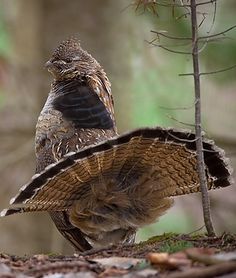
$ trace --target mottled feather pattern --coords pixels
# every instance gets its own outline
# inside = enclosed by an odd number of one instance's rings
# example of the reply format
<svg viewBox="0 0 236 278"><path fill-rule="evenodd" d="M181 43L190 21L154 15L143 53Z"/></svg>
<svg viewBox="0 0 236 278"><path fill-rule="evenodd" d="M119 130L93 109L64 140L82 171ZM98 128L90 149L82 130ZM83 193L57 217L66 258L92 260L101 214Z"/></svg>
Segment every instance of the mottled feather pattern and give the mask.
<svg viewBox="0 0 236 278"><path fill-rule="evenodd" d="M199 188L198 176L196 170L196 153L194 145L194 134L187 132L174 131L173 129L163 129L158 127L154 129L140 129L85 149L79 152L70 154L56 164L48 166L44 172L34 178L15 199L14 204L23 202L27 204L31 204L40 202L46 198L51 202L45 203L45 210L52 208L61 209L70 207L73 202L88 192L88 188L94 186L99 189L99 187L114 181L118 190L131 189L140 190L141 187L141 200L145 191L142 186L143 183L151 182L156 191L160 190L163 197L167 197L189 193L198 192ZM230 178L231 170L226 159L224 157L223 151L218 148L216 149L213 142L205 139L204 144L205 151L204 153L206 165L207 177L209 189L228 186L231 182ZM55 187L55 196L48 196L48 190L52 192ZM212 161L208 166L207 162L208 160ZM215 163L212 162L213 155ZM87 189L81 190L83 186ZM85 193L78 193L82 190Z"/></svg>
<svg viewBox="0 0 236 278"><path fill-rule="evenodd" d="M138 129L119 136L117 132L114 113L114 107L110 83L104 71L96 60L92 56L82 49L79 42L73 38L61 44L54 52L51 58L46 65L54 78L48 98L40 114L36 128L35 148L36 152L36 174L29 183L23 186L17 196L11 200L11 207L2 212L2 216L10 215L16 213L35 211L45 211L49 212L59 231L76 249L81 251L96 247L114 244L133 243L137 228L152 223L172 206L174 196L200 192L199 180L197 171L196 140L195 135L188 131L163 128L159 127ZM205 167L208 189L214 189L229 186L232 182L231 176L232 170L223 151L215 145L213 141L204 138L203 143Z"/></svg>
<svg viewBox="0 0 236 278"><path fill-rule="evenodd" d="M115 125L114 106L113 98L111 92L110 86L111 86L109 81L105 74L105 72L102 76L100 73L98 73L95 75L88 76L88 83L91 88L96 92L101 101L105 106L111 117L114 124Z"/></svg>

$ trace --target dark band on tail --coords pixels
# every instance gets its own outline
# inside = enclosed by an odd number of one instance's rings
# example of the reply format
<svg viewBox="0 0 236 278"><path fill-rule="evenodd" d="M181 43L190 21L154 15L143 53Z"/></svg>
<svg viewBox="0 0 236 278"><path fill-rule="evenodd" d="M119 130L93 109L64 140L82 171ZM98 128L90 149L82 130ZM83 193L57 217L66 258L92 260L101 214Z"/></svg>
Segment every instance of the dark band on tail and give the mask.
<svg viewBox="0 0 236 278"><path fill-rule="evenodd" d="M106 151L123 144L128 143L133 137L141 137L149 139L155 139L160 142L173 143L181 145L185 148L193 151L196 153L196 144L195 134L188 131L179 131L172 129L165 129L158 127L153 129L149 128L139 129L106 141L100 144L86 148L80 152L69 155L58 162L49 166L40 174L35 175L32 179L32 181L22 188L19 194L12 200L11 204L27 203L25 202L31 199L37 192L40 188L44 186L46 182L54 177L59 173L66 170L69 167L73 165L78 161L94 154ZM213 141L206 139L203 140L204 156L207 174L212 178L213 182L212 189L229 186L232 182L231 177L232 170L229 165L228 159L225 158L224 151L216 146ZM22 212L15 208L7 210L4 215L9 215L16 212Z"/></svg>

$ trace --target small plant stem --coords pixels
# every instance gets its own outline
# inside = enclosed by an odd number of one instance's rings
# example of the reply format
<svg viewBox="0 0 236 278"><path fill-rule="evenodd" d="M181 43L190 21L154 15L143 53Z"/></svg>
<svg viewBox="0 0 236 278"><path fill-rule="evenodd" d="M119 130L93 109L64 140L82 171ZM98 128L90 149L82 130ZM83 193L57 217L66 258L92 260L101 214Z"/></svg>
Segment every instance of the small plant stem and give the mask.
<svg viewBox="0 0 236 278"><path fill-rule="evenodd" d="M192 39L192 56L194 76L195 100L195 124L196 142L198 169L200 186L202 195L202 199L203 213L205 225L209 236L215 236L215 234L212 223L211 219L210 208L210 202L208 194L207 184L205 172L205 168L203 152L202 136L201 119L201 108L200 85L200 77L199 66L198 43L198 30L197 13L196 2L195 0L191 0L190 8L191 10Z"/></svg>

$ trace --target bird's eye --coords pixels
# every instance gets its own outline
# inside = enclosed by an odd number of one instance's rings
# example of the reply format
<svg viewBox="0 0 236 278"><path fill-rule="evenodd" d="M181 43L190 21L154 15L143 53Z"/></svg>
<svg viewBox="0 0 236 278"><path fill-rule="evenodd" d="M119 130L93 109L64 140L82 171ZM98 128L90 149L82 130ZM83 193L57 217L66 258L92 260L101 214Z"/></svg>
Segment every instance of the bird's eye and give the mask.
<svg viewBox="0 0 236 278"><path fill-rule="evenodd" d="M60 60L56 63L61 64L66 64L67 62L63 60Z"/></svg>
<svg viewBox="0 0 236 278"><path fill-rule="evenodd" d="M65 61L63 62L67 63L71 63L72 61L72 59L68 58L63 60Z"/></svg>

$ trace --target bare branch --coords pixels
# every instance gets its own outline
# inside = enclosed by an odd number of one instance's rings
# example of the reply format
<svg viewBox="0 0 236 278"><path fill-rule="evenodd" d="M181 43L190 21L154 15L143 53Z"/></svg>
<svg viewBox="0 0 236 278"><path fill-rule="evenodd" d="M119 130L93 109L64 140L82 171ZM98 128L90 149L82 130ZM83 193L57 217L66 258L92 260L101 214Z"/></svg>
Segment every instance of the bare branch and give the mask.
<svg viewBox="0 0 236 278"><path fill-rule="evenodd" d="M207 75L219 73L224 72L230 70L234 68L236 68L236 64L234 65L229 67L219 70L208 72L204 72L199 74L202 76L203 75Z"/></svg>
<svg viewBox="0 0 236 278"><path fill-rule="evenodd" d="M173 138L182 142L184 142L191 143L196 142L196 138L192 139L188 139L178 138L180 137L173 135L171 132L170 134L167 130L169 136Z"/></svg>
<svg viewBox="0 0 236 278"><path fill-rule="evenodd" d="M202 19L200 23L198 24L198 28L200 28L203 23L204 22L206 18L205 13L199 13L202 15Z"/></svg>
<svg viewBox="0 0 236 278"><path fill-rule="evenodd" d="M152 45L163 49L169 52L176 53L176 54L180 54L191 55L191 52L178 51L170 49L162 45L156 44L153 42L151 42L145 41Z"/></svg>
<svg viewBox="0 0 236 278"><path fill-rule="evenodd" d="M187 18L188 15L190 15L190 12L187 12L183 14L177 17L176 16L176 20L179 20L184 17L185 18Z"/></svg>
<svg viewBox="0 0 236 278"><path fill-rule="evenodd" d="M218 1L216 0L209 0L209 1L198 3L197 2L196 7L199 6L208 4L212 4Z"/></svg>
<svg viewBox="0 0 236 278"><path fill-rule="evenodd" d="M196 125L194 124L192 124L184 122L178 120L172 116L167 114L166 116L170 119L183 125L193 127Z"/></svg>
<svg viewBox="0 0 236 278"><path fill-rule="evenodd" d="M216 15L216 10L217 6L216 5L216 1L214 4L214 9L212 21L212 24L208 33L209 34L212 30L215 23Z"/></svg>
<svg viewBox="0 0 236 278"><path fill-rule="evenodd" d="M215 236L215 234L212 223L211 219L210 208L210 203L208 193L206 176L205 172L205 168L203 152L202 132L201 125L201 105L200 82L199 66L198 39L198 32L197 15L196 0L191 0L191 13L192 35L192 56L194 76L195 100L196 100L195 109L195 127L196 139L197 161L198 171L199 175L199 179L202 196L203 213L205 225L209 236Z"/></svg>
<svg viewBox="0 0 236 278"><path fill-rule="evenodd" d="M210 34L213 28L215 22L216 10L216 1L214 4L214 11L213 16L212 23L210 27L208 32L206 33ZM209 35L208 34L208 38L207 38L205 43L203 45L199 51L199 53L203 51L207 45L210 39Z"/></svg>
<svg viewBox="0 0 236 278"><path fill-rule="evenodd" d="M221 73L232 69L235 68L236 68L236 63L235 65L222 69L214 71L206 72L199 73L199 76L206 75ZM192 76L195 74L193 73L187 73L183 74L179 74L179 76Z"/></svg>
<svg viewBox="0 0 236 278"><path fill-rule="evenodd" d="M180 74L177 76L194 76L194 73L186 73L184 74Z"/></svg>
<svg viewBox="0 0 236 278"><path fill-rule="evenodd" d="M222 41L227 39L228 40L234 40L233 38L226 36L221 36L223 37L215 38L211 38L204 40L205 39L199 40L201 39L197 40L200 42L207 43L211 42L209 43L213 42L214 44L214 42L219 43L217 42L222 42Z"/></svg>
<svg viewBox="0 0 236 278"><path fill-rule="evenodd" d="M186 46L184 47L188 46L191 46L191 42L190 42L186 41L188 42L179 43L175 45L171 44L166 44L168 43L164 44L161 44L157 43L157 45L160 45L169 49L171 47L175 47ZM157 38L153 40L152 40L150 44L154 45L155 41L159 39ZM161 40L157 41L160 42L160 41Z"/></svg>
<svg viewBox="0 0 236 278"><path fill-rule="evenodd" d="M167 35L160 31L155 31L151 30L150 32L154 33L158 36L162 36L169 39L178 40L191 40L191 37L177 37L169 35Z"/></svg>
<svg viewBox="0 0 236 278"><path fill-rule="evenodd" d="M195 105L195 101L192 105L184 107L180 107L170 108L171 107L158 106L159 108L167 110L188 110L194 107Z"/></svg>
<svg viewBox="0 0 236 278"><path fill-rule="evenodd" d="M199 36L198 39L199 40L211 38L226 34L228 32L235 28L236 28L236 25L233 25L233 26L223 31L212 35L204 36Z"/></svg>

